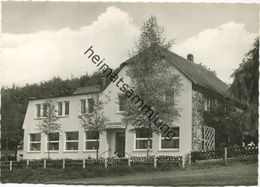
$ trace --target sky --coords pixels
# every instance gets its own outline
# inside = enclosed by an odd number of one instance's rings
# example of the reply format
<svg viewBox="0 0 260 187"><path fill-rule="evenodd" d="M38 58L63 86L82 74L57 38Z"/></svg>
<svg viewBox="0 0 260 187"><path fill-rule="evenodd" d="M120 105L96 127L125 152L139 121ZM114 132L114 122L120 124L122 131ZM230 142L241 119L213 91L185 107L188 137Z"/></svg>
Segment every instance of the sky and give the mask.
<svg viewBox="0 0 260 187"><path fill-rule="evenodd" d="M231 73L241 64L244 55L251 47L258 34L258 5L252 4L180 3L137 3L65 2L2 2L2 49L1 74L2 85L9 86L13 84L20 85L30 84L48 80L56 76L64 78L78 77L87 73L91 74L98 69L82 54L92 45L95 53L104 58L108 65L115 68L129 57L129 51L132 51L139 36L141 24L152 15L156 16L159 24L165 28L165 35L167 39L173 39L175 43L170 50L186 58L187 53L192 53L196 63L201 63L216 71L218 77L226 83L232 83Z"/></svg>

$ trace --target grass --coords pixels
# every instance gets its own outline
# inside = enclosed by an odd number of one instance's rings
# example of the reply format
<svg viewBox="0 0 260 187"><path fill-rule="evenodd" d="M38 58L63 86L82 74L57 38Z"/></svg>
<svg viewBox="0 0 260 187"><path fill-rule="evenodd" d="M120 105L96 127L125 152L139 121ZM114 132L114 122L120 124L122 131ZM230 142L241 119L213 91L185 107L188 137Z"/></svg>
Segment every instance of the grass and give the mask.
<svg viewBox="0 0 260 187"><path fill-rule="evenodd" d="M198 185L202 186L229 185L257 185L257 162L253 161L244 161L242 162L231 162L226 165L222 162L218 162L209 164L196 164L190 168L171 171L158 171L150 173L138 173L129 175L101 178L101 177L89 179L66 180L58 181L54 181L49 183L64 184L87 184L124 185L155 185L180 186L182 185L187 186Z"/></svg>
<svg viewBox="0 0 260 187"><path fill-rule="evenodd" d="M178 169L167 171L163 171L159 168L137 167L132 167L124 166L105 169L101 167L78 169L73 168L57 169L27 169L15 170L11 172L2 172L1 181L4 183L38 183L61 184L97 184L116 185L120 184L137 185L192 185L209 185L207 186L216 185L257 185L257 160L246 161L230 161L227 165L222 161L211 163L204 163L194 164L190 167L185 169ZM163 168L164 170L168 170L170 168Z"/></svg>

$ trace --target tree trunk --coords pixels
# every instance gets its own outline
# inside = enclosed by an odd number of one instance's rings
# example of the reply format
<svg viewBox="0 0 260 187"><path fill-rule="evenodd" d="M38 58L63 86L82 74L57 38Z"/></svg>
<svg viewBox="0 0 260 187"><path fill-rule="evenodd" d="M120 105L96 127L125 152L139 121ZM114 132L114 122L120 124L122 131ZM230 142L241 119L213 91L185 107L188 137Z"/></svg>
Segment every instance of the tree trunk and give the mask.
<svg viewBox="0 0 260 187"><path fill-rule="evenodd" d="M47 147L48 151L48 157L46 158L50 159L50 138L48 134L47 137L48 135L47 139L48 137L48 143Z"/></svg>
<svg viewBox="0 0 260 187"><path fill-rule="evenodd" d="M5 132L6 142L6 146L5 150L6 148L5 158L6 162L8 159L8 151L9 147L8 149L9 146L8 141L8 137L7 128L5 128Z"/></svg>
<svg viewBox="0 0 260 187"><path fill-rule="evenodd" d="M98 139L96 139L97 146L96 153L96 159L98 159L98 154L99 148Z"/></svg>

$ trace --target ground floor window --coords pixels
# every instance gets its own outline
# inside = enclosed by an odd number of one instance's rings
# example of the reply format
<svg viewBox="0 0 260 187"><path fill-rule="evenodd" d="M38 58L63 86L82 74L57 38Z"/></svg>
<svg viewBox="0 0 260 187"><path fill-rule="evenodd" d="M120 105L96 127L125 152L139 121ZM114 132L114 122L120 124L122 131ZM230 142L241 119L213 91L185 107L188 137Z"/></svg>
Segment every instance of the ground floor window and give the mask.
<svg viewBox="0 0 260 187"><path fill-rule="evenodd" d="M30 146L29 150L32 151L40 151L41 149L41 134L39 133L32 133L34 134L30 134L30 141L29 146L30 144L29 148Z"/></svg>
<svg viewBox="0 0 260 187"><path fill-rule="evenodd" d="M77 131L73 131L71 132L66 132L66 137L65 141L66 139L65 148L67 150L78 150L79 138L79 133Z"/></svg>
<svg viewBox="0 0 260 187"><path fill-rule="evenodd" d="M171 130L175 132L175 136L173 137L169 140L165 137L167 137L167 132L169 132L169 130L165 133L163 131L160 136L160 143L161 141L160 145L161 145L160 149L179 149L179 127L174 127L170 129Z"/></svg>
<svg viewBox="0 0 260 187"><path fill-rule="evenodd" d="M99 132L97 131L86 131L85 134L85 150L97 150L99 147Z"/></svg>
<svg viewBox="0 0 260 187"><path fill-rule="evenodd" d="M59 150L59 133L57 132L58 133L53 133L49 134L47 144L47 150L56 151L54 150Z"/></svg>
<svg viewBox="0 0 260 187"><path fill-rule="evenodd" d="M152 134L151 132L150 134L148 129L141 128L143 129L137 129L135 133L135 149L147 149L148 147L148 143L149 145L149 149L152 149ZM148 142L149 136L150 137L149 144Z"/></svg>

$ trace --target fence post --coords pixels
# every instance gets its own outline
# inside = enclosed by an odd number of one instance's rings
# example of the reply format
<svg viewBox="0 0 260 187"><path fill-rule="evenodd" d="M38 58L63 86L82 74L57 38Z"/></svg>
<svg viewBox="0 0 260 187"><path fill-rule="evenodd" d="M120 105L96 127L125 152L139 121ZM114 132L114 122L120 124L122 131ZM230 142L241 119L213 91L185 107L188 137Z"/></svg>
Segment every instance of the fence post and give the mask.
<svg viewBox="0 0 260 187"><path fill-rule="evenodd" d="M46 168L46 159L44 159L44 168Z"/></svg>
<svg viewBox="0 0 260 187"><path fill-rule="evenodd" d="M191 166L191 151L189 154L189 166Z"/></svg>
<svg viewBox="0 0 260 187"><path fill-rule="evenodd" d="M26 166L28 169L29 165L29 160L26 160Z"/></svg>
<svg viewBox="0 0 260 187"><path fill-rule="evenodd" d="M65 168L65 159L63 159L63 168Z"/></svg>
<svg viewBox="0 0 260 187"><path fill-rule="evenodd" d="M185 168L185 155L183 155L182 158L182 168Z"/></svg>
<svg viewBox="0 0 260 187"><path fill-rule="evenodd" d="M10 161L10 167L9 168L11 172L12 170L12 161Z"/></svg>
<svg viewBox="0 0 260 187"><path fill-rule="evenodd" d="M225 164L227 164L227 147L224 147L224 156Z"/></svg>
<svg viewBox="0 0 260 187"><path fill-rule="evenodd" d="M105 158L105 168L109 167L108 166L108 160L109 159Z"/></svg>
<svg viewBox="0 0 260 187"><path fill-rule="evenodd" d="M155 155L154 160L154 168L158 167L157 166L157 160Z"/></svg>
<svg viewBox="0 0 260 187"><path fill-rule="evenodd" d="M128 166L131 166L131 159L132 158L128 157Z"/></svg>
<svg viewBox="0 0 260 187"><path fill-rule="evenodd" d="M83 160L83 168L85 168L85 157Z"/></svg>

